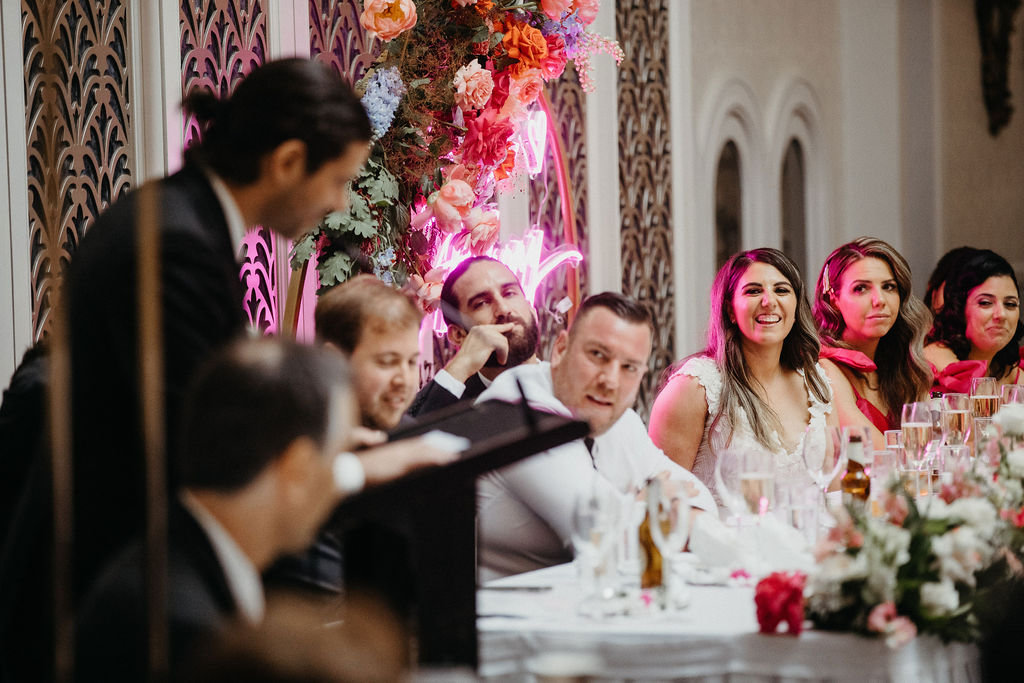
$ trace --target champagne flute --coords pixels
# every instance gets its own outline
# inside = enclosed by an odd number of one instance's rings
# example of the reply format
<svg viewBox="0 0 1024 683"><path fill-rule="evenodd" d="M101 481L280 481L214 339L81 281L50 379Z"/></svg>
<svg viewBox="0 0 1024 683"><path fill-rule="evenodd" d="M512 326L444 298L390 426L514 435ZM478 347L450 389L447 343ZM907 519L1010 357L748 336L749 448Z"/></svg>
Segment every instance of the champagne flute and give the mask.
<svg viewBox="0 0 1024 683"><path fill-rule="evenodd" d="M949 393L944 396L946 403L941 415L942 433L942 444L952 446L963 445L967 440L970 430L970 402L967 394L959 393Z"/></svg>
<svg viewBox="0 0 1024 683"><path fill-rule="evenodd" d="M996 378L992 377L976 377L971 380L971 389L970 394L972 410L972 416L976 418L985 418L992 417L999 407L1000 395Z"/></svg>
<svg viewBox="0 0 1024 683"><path fill-rule="evenodd" d="M922 492L920 478L922 469L926 467L927 448L931 440L932 434L932 418L929 402L915 402L903 404L901 428L903 436L903 445L908 473L913 472L913 490L915 497L919 497ZM926 476L925 483L930 482L930 476ZM923 491L927 495L927 488Z"/></svg>
<svg viewBox="0 0 1024 683"><path fill-rule="evenodd" d="M690 503L683 485L678 482L669 481L648 490L648 513L652 521L650 525L651 537L662 556L662 586L665 609L672 610L679 604L685 602L685 592L675 584L682 578L673 576L672 557L682 551L688 537L691 513Z"/></svg>
<svg viewBox="0 0 1024 683"><path fill-rule="evenodd" d="M740 489L748 511L762 518L769 510L774 508L775 480L774 458L771 453L760 449L750 449L743 453L740 477Z"/></svg>
<svg viewBox="0 0 1024 683"><path fill-rule="evenodd" d="M1001 386L1001 405L1018 404L1024 404L1024 385L1014 384L1006 384Z"/></svg>

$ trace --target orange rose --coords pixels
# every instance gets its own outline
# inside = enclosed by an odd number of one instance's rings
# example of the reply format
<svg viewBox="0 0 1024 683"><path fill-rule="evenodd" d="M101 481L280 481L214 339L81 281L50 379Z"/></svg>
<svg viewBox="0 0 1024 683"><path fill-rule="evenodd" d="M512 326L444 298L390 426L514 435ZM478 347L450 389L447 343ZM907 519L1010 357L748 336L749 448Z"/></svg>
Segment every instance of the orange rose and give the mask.
<svg viewBox="0 0 1024 683"><path fill-rule="evenodd" d="M509 68L513 75L517 75L531 68L539 68L542 60L548 56L547 42L540 30L521 22L516 22L509 27L502 40L503 45L509 57L519 60Z"/></svg>
<svg viewBox="0 0 1024 683"><path fill-rule="evenodd" d="M374 33L383 41L387 42L413 27L417 20L416 8L413 0L366 0L363 11L360 17L360 22L363 28Z"/></svg>
<svg viewBox="0 0 1024 683"><path fill-rule="evenodd" d="M495 178L498 180L504 180L510 177L513 172L514 172L516 164L516 152L514 148L510 148L505 159L494 172Z"/></svg>

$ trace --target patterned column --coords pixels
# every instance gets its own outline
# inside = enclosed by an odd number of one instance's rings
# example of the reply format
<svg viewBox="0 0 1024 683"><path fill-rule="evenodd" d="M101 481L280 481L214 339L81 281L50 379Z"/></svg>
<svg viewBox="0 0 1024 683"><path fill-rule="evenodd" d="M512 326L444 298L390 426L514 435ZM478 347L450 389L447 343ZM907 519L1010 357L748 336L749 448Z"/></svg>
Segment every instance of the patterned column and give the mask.
<svg viewBox="0 0 1024 683"><path fill-rule="evenodd" d="M222 97L228 95L236 84L254 68L266 61L266 14L261 0L181 0L180 17L182 88L183 95L195 87L205 87ZM277 293L279 282L275 253L275 236L270 230L260 227L247 232L241 276L245 294L245 308L252 325L265 333L277 331L279 314ZM199 136L199 127L193 117L185 115L183 125L186 146Z"/></svg>
<svg viewBox="0 0 1024 683"><path fill-rule="evenodd" d="M637 409L645 419L649 413L659 375L674 359L674 294L672 265L671 155L669 105L669 0L618 0L616 4L616 34L626 54L618 73L619 162L623 292L645 302L654 314L656 330L648 377L640 392Z"/></svg>
<svg viewBox="0 0 1024 683"><path fill-rule="evenodd" d="M130 140L126 3L120 0L21 0L27 136L33 338L37 341L48 334L54 291L82 236L96 216L131 187L133 158Z"/></svg>
<svg viewBox="0 0 1024 683"><path fill-rule="evenodd" d="M568 167L568 177L572 192L571 207L577 222L577 248L584 254L588 253L586 234L586 188L588 168L584 125L586 100L571 62L561 77L546 86L553 118L547 124L561 142ZM530 215L545 235L545 247L548 251L566 243L555 157L549 140L547 152L542 174L530 181ZM568 278L570 266L563 266L550 275L538 290L535 299L541 334L540 349L542 358L549 359L551 346L558 334L565 326L552 311L557 303L568 295ZM580 281L580 291L585 292L586 264L585 260L576 270Z"/></svg>
<svg viewBox="0 0 1024 683"><path fill-rule="evenodd" d="M309 8L311 43L311 55L323 62L332 66L353 84L360 79L375 57L374 39L370 38L359 22L359 15L363 9L359 0L309 0Z"/></svg>

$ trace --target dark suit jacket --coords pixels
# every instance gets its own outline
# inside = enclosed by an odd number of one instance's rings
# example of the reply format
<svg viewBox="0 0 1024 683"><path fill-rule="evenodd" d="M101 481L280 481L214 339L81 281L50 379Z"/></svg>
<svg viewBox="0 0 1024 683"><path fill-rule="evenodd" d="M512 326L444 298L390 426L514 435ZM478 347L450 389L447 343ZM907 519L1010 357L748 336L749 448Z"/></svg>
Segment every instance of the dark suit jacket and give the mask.
<svg viewBox="0 0 1024 683"><path fill-rule="evenodd" d="M465 385L465 391L461 397L457 398L445 388L433 380L420 389L407 413L415 418L455 404L461 401L473 401L484 391L485 387L478 374L474 373L468 379Z"/></svg>
<svg viewBox="0 0 1024 683"><path fill-rule="evenodd" d="M87 232L70 265L68 280L73 372L76 591L81 591L94 577L99 567L141 530L144 509L143 462L138 413L135 223L136 193L131 193L110 207ZM188 167L161 182L161 273L168 457L171 463L185 388L196 367L214 351L245 329L238 267L223 212L205 175L198 168ZM174 491L174 467L169 467L169 483Z"/></svg>
<svg viewBox="0 0 1024 683"><path fill-rule="evenodd" d="M79 616L76 643L76 681L146 681L148 639L145 618L145 593L142 571L144 555L142 545L136 544L118 556L102 573L98 581L85 599ZM200 652L203 642L223 629L235 618L236 607L223 570L205 533L193 517L178 504L172 510L168 547L168 614L171 679L177 678L193 656Z"/></svg>

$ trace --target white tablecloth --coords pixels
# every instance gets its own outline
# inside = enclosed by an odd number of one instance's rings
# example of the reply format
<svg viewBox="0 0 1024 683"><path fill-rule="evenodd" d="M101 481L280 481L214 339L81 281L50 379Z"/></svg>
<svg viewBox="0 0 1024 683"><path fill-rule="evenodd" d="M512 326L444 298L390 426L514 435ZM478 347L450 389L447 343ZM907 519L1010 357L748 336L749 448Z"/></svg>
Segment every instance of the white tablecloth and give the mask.
<svg viewBox="0 0 1024 683"><path fill-rule="evenodd" d="M563 565L493 582L503 590L482 589L478 594L480 654L479 674L483 680L504 682L534 680L528 672L530 659L548 652L594 655L601 662L591 674L594 681L674 681L691 679L729 681L768 680L895 681L980 682L977 647L960 644L945 645L933 637L921 637L896 651L888 649L883 641L852 635L805 630L799 638L782 635L767 636L758 633L752 587L692 587L691 605L670 618L658 614L595 620L577 616L573 566ZM551 590L519 590L515 587L550 586Z"/></svg>

